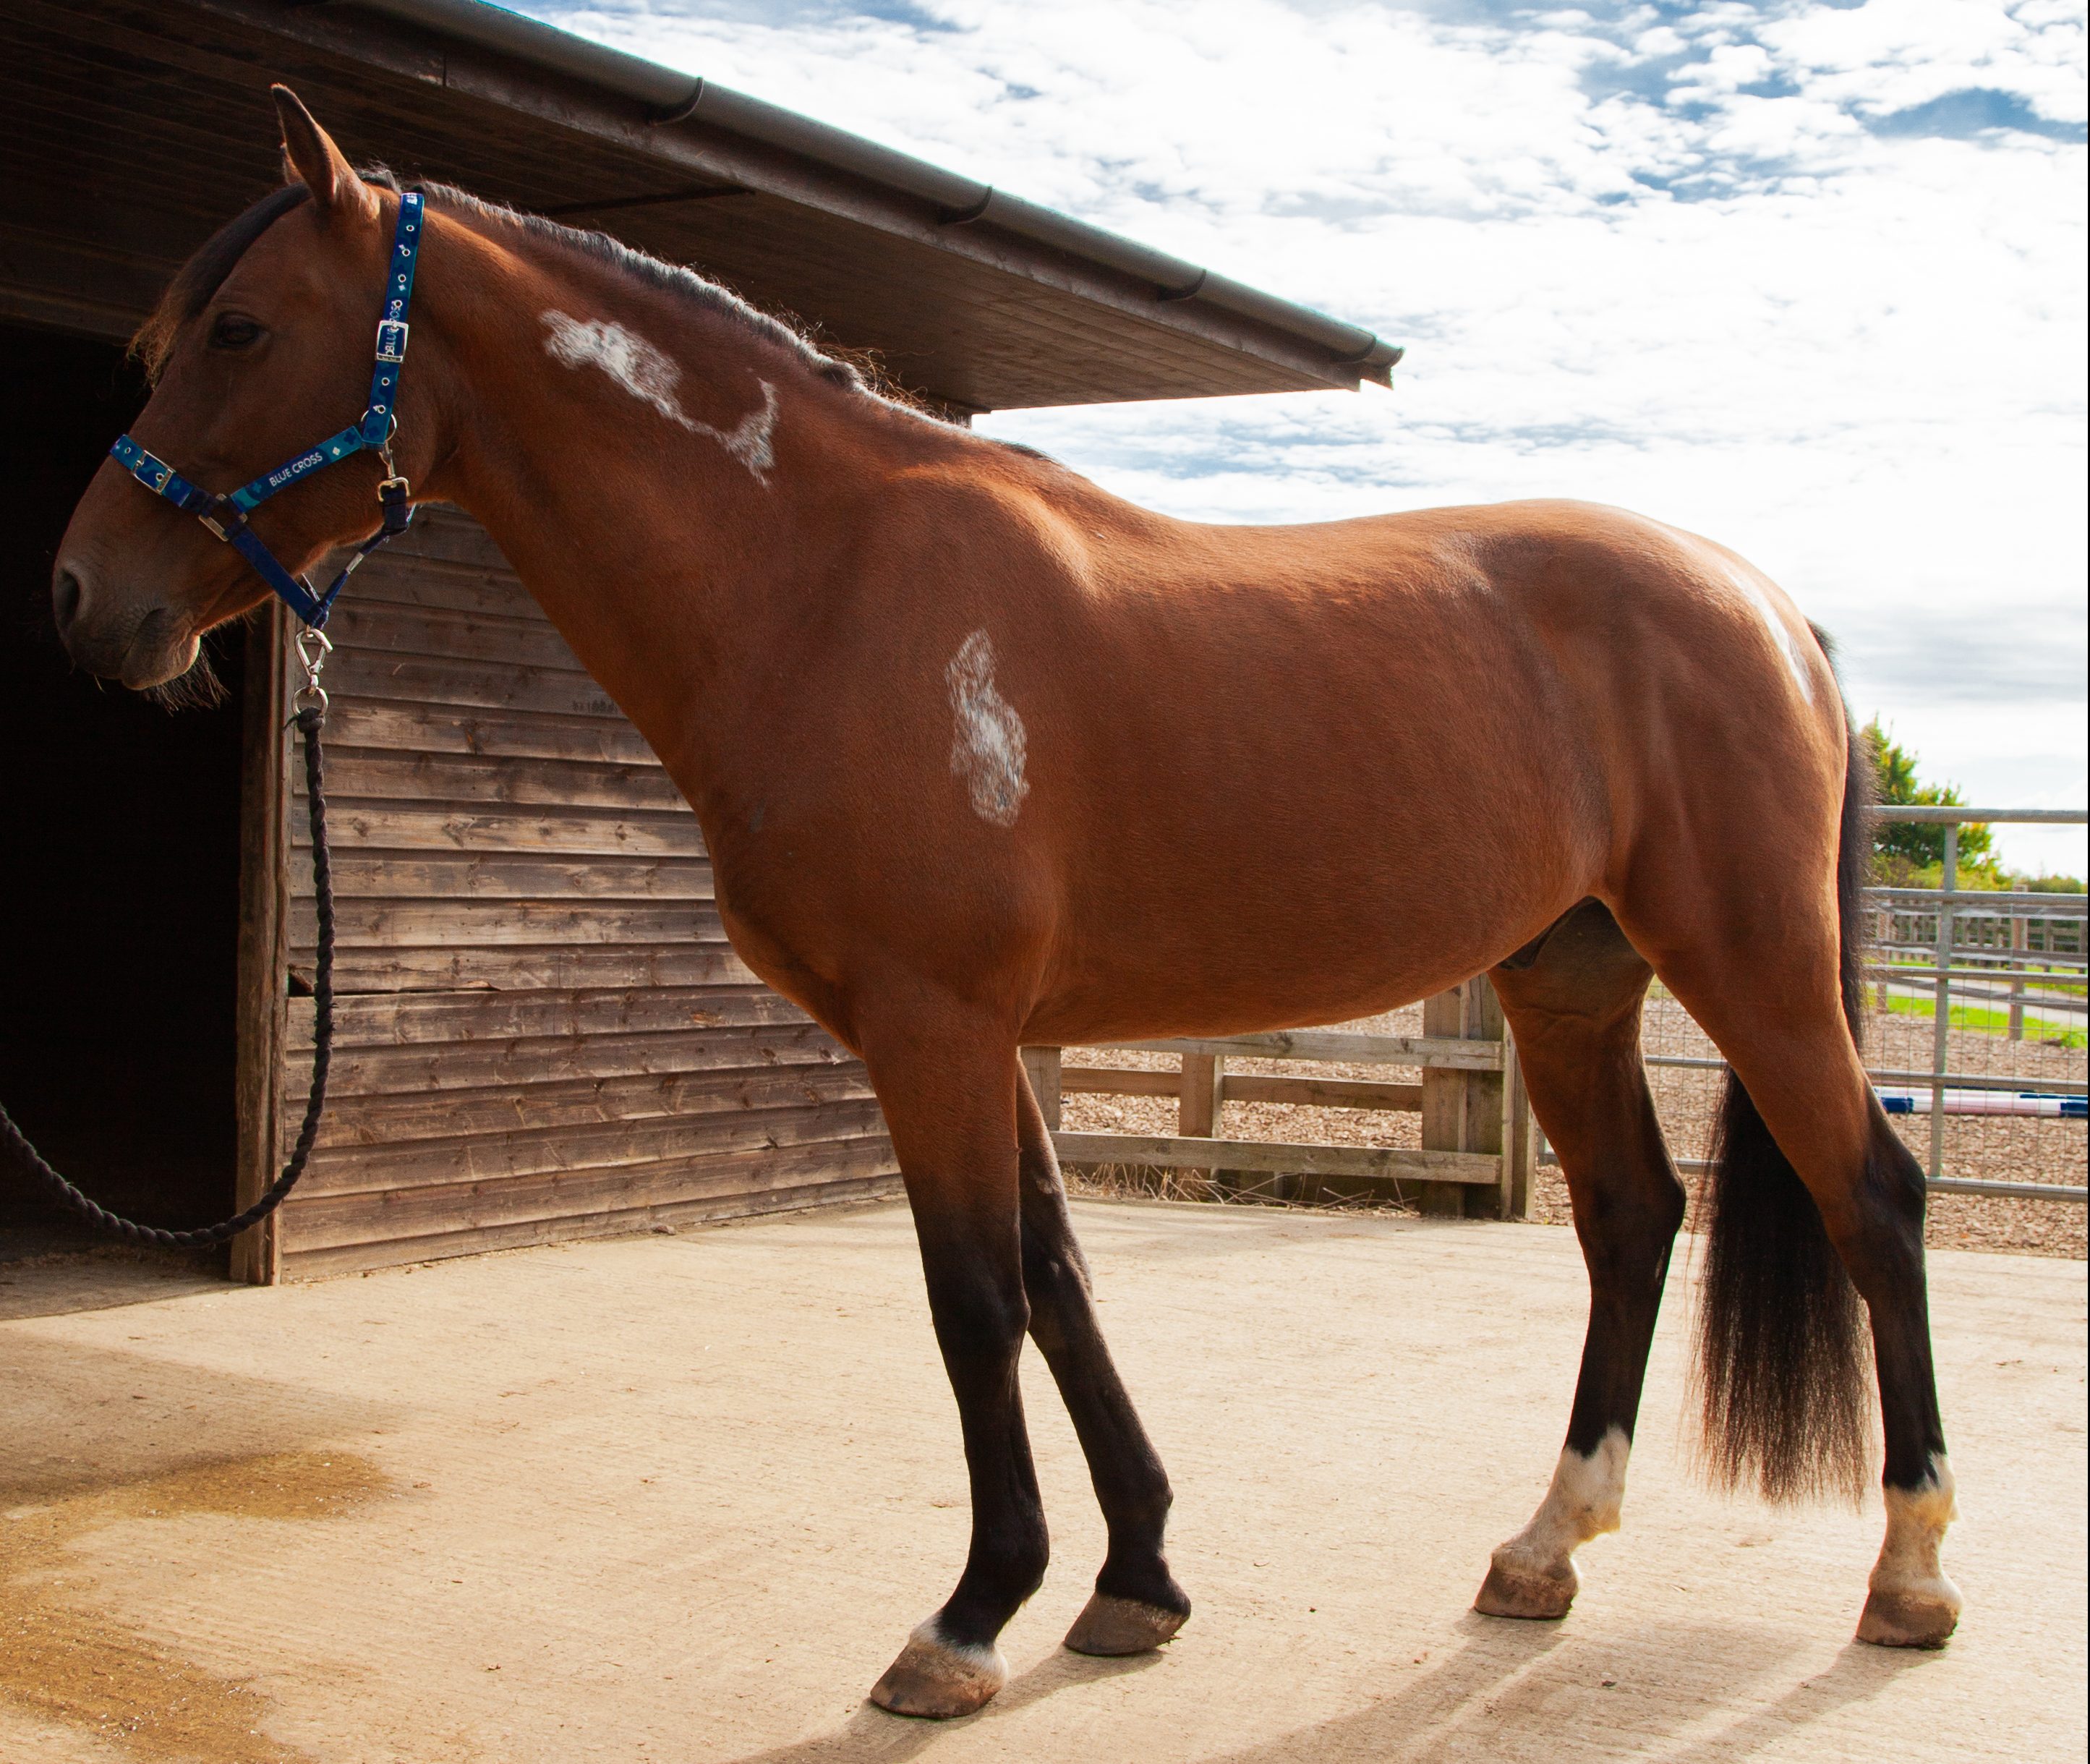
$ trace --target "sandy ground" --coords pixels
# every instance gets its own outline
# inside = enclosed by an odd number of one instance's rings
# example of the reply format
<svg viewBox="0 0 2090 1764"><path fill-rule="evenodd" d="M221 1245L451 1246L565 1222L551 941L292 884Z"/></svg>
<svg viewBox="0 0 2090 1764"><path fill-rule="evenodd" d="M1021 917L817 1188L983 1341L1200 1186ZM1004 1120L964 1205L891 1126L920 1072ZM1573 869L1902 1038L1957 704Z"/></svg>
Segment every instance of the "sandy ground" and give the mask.
<svg viewBox="0 0 2090 1764"><path fill-rule="evenodd" d="M1076 1445L1033 1354L1026 1384L1057 1554L1050 1579L1006 1635L1012 1684L982 1715L942 1727L896 1720L860 1701L910 1625L941 1598L962 1555L967 1517L954 1413L932 1347L906 1215L893 1207L490 1257L290 1289L246 1290L114 1263L0 1270L0 1756L12 1763L567 1764L579 1760L1297 1764L1353 1760L2079 1759L2085 1746L2084 1279L2071 1263L1946 1251L1934 1262L1934 1311L1963 1512L1949 1556L1969 1602L1962 1635L1942 1654L1882 1653L1849 1640L1878 1534L1879 1509L1771 1511L1703 1493L1679 1468L1681 1291L1658 1345L1623 1534L1585 1551L1583 1600L1564 1624L1498 1624L1468 1610L1490 1547L1524 1521L1556 1455L1583 1323L1583 1280L1569 1233L1541 1228L1202 1207L1081 1204L1107 1323L1179 1491L1172 1556L1198 1610L1176 1644L1144 1660L1088 1662L1057 1648L1100 1557L1102 1535Z"/></svg>

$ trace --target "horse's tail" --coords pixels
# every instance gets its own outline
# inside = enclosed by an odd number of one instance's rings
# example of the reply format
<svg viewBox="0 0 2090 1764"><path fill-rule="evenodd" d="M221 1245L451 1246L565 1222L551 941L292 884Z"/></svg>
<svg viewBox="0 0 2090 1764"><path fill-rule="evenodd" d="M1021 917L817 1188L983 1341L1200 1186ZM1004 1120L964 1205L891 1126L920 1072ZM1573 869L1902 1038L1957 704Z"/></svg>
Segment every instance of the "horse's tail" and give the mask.
<svg viewBox="0 0 2090 1764"><path fill-rule="evenodd" d="M1703 1465L1716 1483L1732 1489L1752 1482L1773 1501L1825 1493L1859 1498L1867 1482L1871 1448L1864 1310L1807 1189L1770 1133L1748 1091L1731 1069L1714 1135L1711 1168L1701 1195L1708 1237L1698 1325ZM1864 923L1860 910L1870 845L1871 755L1855 728L1850 729L1836 872L1843 1010L1854 1043L1862 1045Z"/></svg>

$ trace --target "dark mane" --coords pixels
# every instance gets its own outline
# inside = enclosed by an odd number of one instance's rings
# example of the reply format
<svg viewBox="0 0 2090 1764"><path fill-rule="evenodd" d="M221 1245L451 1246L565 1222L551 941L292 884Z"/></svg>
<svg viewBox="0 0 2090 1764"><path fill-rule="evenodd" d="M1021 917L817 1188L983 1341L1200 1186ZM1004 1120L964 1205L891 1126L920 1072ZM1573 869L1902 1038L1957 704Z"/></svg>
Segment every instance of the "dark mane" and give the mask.
<svg viewBox="0 0 2090 1764"><path fill-rule="evenodd" d="M817 377L849 390L874 394L914 408L916 402L902 392L897 398L879 375L875 387L859 365L819 348L802 329L758 308L725 286L681 265L673 265L636 250L604 232L570 227L546 218L488 201L454 186L431 182L419 185L433 200L578 252L647 286L676 295L706 312L726 317L759 338L786 352ZM370 181L398 187L388 174L364 174Z"/></svg>
<svg viewBox="0 0 2090 1764"><path fill-rule="evenodd" d="M153 312L132 338L131 352L143 365L149 379L156 381L182 325L200 313L256 239L284 214L309 199L308 189L300 182L272 191L218 230L179 269Z"/></svg>
<svg viewBox="0 0 2090 1764"><path fill-rule="evenodd" d="M574 251L648 286L670 293L710 314L720 316L785 353L819 380L931 420L944 420L918 397L889 378L873 355L819 346L800 326L764 312L728 289L690 269L645 254L602 232L578 229L484 200L454 186L427 181L415 185L436 202ZM157 306L133 339L132 350L151 377L157 379L181 327L201 312L247 251L275 221L309 198L304 184L296 182L270 192L216 232L178 272ZM397 193L401 180L385 167L364 168L365 181Z"/></svg>

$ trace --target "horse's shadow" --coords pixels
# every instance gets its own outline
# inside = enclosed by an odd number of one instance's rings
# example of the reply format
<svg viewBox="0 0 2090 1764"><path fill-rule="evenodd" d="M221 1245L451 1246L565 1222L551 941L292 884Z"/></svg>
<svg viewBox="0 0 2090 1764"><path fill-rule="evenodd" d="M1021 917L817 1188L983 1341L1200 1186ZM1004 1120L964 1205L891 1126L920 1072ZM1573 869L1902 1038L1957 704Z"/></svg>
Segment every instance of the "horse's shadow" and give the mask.
<svg viewBox="0 0 2090 1764"><path fill-rule="evenodd" d="M987 1708L978 1714L949 1722L931 1722L896 1716L866 1702L840 1728L815 1738L744 1756L733 1764L901 1764L917 1757L945 1734L1004 1717L1071 1685L1131 1676L1164 1664L1165 1650L1116 1659L1081 1655L1060 1648L1013 1677Z"/></svg>
<svg viewBox="0 0 2090 1764"><path fill-rule="evenodd" d="M1455 1646L1396 1689L1352 1713L1217 1754L1212 1764L1295 1764L1304 1758L1372 1760L1374 1764L1520 1755L1546 1736L1600 1728L1627 1753L1660 1749L1667 1764L1746 1758L1826 1717L1877 1696L1900 1676L1935 1658L1848 1644L1830 1667L1763 1701L1749 1693L1789 1665L1805 1644L1787 1633L1704 1623L1653 1623L1627 1634L1579 1637L1569 1625L1507 1624L1469 1613L1454 1624ZM1073 1684L1128 1675L1165 1664L1163 1653L1108 1661L1060 1651L1020 1673L984 1711L953 1723L930 1723L897 1718L866 1703L841 1727L819 1737L744 1756L735 1764L906 1764L950 1732L1001 1719ZM1752 1711L1722 1723L1719 1713L1742 1699L1757 1702Z"/></svg>
<svg viewBox="0 0 2090 1764"><path fill-rule="evenodd" d="M1834 1712L1878 1695L1899 1676L1933 1658L1847 1643L1830 1669L1764 1699L1760 1686L1786 1672L1808 1644L1802 1637L1752 1624L1653 1620L1625 1633L1577 1634L1571 1625L1512 1625L1469 1612L1455 1625L1459 1646L1415 1681L1357 1712L1216 1756L1212 1764L1295 1764L1302 1758L1368 1760L1391 1764L1533 1755L1578 1732L1585 1745L1599 1735L1609 1756L1661 1755L1667 1764L1744 1758ZM1733 1719L1721 1719L1740 1702L1755 1706Z"/></svg>

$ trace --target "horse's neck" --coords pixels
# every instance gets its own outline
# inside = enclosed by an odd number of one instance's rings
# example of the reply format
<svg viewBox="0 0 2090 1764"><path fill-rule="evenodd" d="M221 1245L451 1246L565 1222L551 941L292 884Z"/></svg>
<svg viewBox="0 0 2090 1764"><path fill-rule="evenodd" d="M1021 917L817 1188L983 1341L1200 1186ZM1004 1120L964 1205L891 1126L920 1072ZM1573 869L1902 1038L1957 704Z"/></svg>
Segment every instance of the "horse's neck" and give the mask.
<svg viewBox="0 0 2090 1764"><path fill-rule="evenodd" d="M850 523L837 517L884 468L890 439L865 398L824 383L804 365L737 321L557 247L542 247L526 257L524 274L478 275L480 286L456 290L445 339L458 370L454 452L429 489L456 501L484 526L579 658L679 776L710 772L746 693L773 689L777 665L807 619L806 585L828 579L827 559Z"/></svg>

